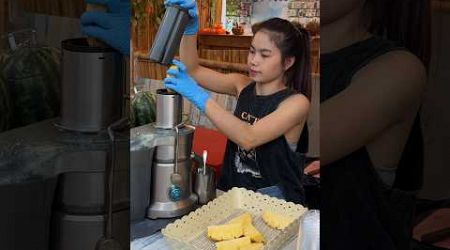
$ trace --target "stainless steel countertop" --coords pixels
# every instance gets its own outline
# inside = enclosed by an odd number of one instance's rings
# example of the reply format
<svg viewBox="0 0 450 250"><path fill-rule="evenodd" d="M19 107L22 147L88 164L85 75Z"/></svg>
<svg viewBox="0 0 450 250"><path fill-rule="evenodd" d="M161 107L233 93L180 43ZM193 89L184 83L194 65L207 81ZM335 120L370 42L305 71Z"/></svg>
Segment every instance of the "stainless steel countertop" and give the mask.
<svg viewBox="0 0 450 250"><path fill-rule="evenodd" d="M85 152L93 152L102 151L107 152L110 148L110 140L106 130L101 131L98 133L84 133L64 131L54 125L59 122L59 118L55 118L46 120L27 126L7 131L0 133L0 185L15 184L25 182L30 179L45 179L57 177L57 174L75 171L89 171L86 167L79 163L74 169L60 161L66 156L74 153ZM128 148L129 135L121 136L117 135L117 141L124 145Z"/></svg>

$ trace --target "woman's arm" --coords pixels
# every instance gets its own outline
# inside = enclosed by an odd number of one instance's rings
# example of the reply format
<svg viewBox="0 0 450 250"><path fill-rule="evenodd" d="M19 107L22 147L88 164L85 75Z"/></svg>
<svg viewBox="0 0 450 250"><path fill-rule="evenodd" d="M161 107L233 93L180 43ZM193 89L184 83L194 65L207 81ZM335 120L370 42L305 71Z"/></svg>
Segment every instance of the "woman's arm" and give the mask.
<svg viewBox="0 0 450 250"><path fill-rule="evenodd" d="M243 121L236 117L231 113L226 111L213 100L211 99L207 99L205 111L206 115L214 125L232 141L234 142L244 149L247 150L254 148L273 140L284 134L292 128L304 122L307 116L310 104L306 97L302 95L294 95L283 101L275 111L251 125Z"/></svg>
<svg viewBox="0 0 450 250"><path fill-rule="evenodd" d="M321 162L325 165L335 161L353 152L359 148L368 144L378 136L386 129L400 122L404 121L411 112L416 112L420 104L426 80L426 72L422 63L411 53L404 51L394 51L381 56L359 71L354 77L349 87L334 97L320 104L320 115L321 137L320 145L321 155Z"/></svg>
<svg viewBox="0 0 450 250"><path fill-rule="evenodd" d="M180 45L180 59L185 65L190 76L195 79L200 86L214 92L236 96L247 85L252 81L249 77L242 74L233 73L227 74L222 73L200 66L199 63L197 47L197 35L184 35Z"/></svg>
<svg viewBox="0 0 450 250"><path fill-rule="evenodd" d="M250 149L268 142L284 134L292 128L298 125L303 124L306 119L309 108L309 101L305 96L298 94L289 97L281 103L276 110L258 121L251 125L243 121L236 117L231 113L225 110L209 97L207 93L187 74L185 65L178 61L174 60L174 64L178 66L178 69L168 69L167 74L171 76L164 79L165 86L177 92L187 99L203 112L205 112L206 115L215 126L231 140L245 149Z"/></svg>

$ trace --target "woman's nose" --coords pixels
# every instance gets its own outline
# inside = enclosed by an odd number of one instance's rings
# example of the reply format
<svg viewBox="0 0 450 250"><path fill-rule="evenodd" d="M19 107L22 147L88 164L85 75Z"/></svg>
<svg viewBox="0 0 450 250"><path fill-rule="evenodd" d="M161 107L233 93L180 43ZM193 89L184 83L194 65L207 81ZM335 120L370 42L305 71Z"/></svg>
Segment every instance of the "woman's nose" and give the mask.
<svg viewBox="0 0 450 250"><path fill-rule="evenodd" d="M256 66L258 62L257 57L256 55L252 55L254 56L250 56L249 61L250 59L250 64L254 66Z"/></svg>

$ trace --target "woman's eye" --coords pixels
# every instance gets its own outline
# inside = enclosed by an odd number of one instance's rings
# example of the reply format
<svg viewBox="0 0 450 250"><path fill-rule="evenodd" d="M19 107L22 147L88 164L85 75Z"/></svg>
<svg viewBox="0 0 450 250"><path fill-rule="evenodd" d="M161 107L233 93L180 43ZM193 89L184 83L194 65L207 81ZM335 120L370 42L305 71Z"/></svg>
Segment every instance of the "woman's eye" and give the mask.
<svg viewBox="0 0 450 250"><path fill-rule="evenodd" d="M262 57L265 58L269 57L269 55L262 54Z"/></svg>

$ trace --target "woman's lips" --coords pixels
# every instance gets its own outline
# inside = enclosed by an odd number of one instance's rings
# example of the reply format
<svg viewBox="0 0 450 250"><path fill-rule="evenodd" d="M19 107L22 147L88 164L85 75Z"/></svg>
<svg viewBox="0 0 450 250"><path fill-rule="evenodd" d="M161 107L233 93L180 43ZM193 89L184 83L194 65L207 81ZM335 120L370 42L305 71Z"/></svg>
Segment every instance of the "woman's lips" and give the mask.
<svg viewBox="0 0 450 250"><path fill-rule="evenodd" d="M254 76L258 74L259 72L258 71L250 70L249 72L250 76Z"/></svg>

